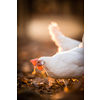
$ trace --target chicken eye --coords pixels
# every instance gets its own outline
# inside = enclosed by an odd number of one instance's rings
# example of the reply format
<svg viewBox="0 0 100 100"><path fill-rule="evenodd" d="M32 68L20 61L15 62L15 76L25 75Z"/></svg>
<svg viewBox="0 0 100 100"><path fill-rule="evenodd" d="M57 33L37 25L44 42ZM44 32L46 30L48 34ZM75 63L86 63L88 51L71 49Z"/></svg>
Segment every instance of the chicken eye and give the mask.
<svg viewBox="0 0 100 100"><path fill-rule="evenodd" d="M41 63L39 61L36 63Z"/></svg>

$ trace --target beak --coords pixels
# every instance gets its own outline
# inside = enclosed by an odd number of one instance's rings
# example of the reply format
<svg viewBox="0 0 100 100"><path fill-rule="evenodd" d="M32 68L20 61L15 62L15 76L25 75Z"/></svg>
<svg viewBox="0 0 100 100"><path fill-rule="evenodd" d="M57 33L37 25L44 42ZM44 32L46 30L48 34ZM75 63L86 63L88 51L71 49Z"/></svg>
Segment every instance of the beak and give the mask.
<svg viewBox="0 0 100 100"><path fill-rule="evenodd" d="M37 66L36 63L38 59L39 58L33 59L29 61L34 65L35 70L37 67L37 69L42 70L43 68L41 64L41 66Z"/></svg>
<svg viewBox="0 0 100 100"><path fill-rule="evenodd" d="M37 63L38 58L30 60L31 63L35 66L36 66L36 61Z"/></svg>

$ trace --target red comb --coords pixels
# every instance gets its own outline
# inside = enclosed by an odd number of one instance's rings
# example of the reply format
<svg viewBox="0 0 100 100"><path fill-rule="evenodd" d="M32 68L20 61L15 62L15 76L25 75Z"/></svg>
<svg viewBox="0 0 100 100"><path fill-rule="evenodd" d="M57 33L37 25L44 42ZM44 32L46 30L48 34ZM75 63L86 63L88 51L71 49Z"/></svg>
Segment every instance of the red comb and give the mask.
<svg viewBox="0 0 100 100"><path fill-rule="evenodd" d="M31 63L35 66L36 66L36 61L37 63L38 58L30 60Z"/></svg>

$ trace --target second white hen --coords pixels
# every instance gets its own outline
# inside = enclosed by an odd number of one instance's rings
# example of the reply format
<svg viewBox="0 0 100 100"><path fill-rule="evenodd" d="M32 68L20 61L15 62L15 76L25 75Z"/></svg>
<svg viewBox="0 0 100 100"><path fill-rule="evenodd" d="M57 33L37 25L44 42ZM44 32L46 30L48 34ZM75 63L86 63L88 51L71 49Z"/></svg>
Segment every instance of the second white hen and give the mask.
<svg viewBox="0 0 100 100"><path fill-rule="evenodd" d="M51 38L55 43L58 47L58 52L66 51L72 49L76 47L78 47L81 42L67 37L63 35L61 31L60 31L58 26L57 23L53 22L52 21L48 28L49 30L49 32L51 36Z"/></svg>

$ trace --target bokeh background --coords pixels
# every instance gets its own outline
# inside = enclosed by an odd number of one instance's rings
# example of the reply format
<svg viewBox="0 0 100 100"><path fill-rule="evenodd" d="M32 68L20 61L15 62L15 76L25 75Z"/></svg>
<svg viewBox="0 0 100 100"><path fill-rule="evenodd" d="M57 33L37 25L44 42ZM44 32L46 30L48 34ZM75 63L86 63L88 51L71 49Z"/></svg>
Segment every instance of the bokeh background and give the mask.
<svg viewBox="0 0 100 100"><path fill-rule="evenodd" d="M43 41L44 39L48 41L51 41L50 36L48 33L47 27L50 22L53 21L57 22L60 28L63 33L64 34L69 37L79 40L81 40L82 35L84 32L84 0L17 0L17 17L18 35L17 33L18 37L24 38L22 37L27 37L31 39L41 40Z"/></svg>
<svg viewBox="0 0 100 100"><path fill-rule="evenodd" d="M30 59L37 58L43 56L50 56L54 55L57 51L57 47L53 41L52 41L47 28L49 24L53 21L58 23L59 26L61 31L64 35L77 40L82 41L82 37L84 32L84 0L17 0L17 89L18 93L22 90L24 91L28 89L31 90L33 89L35 92L39 94L41 92L37 92L37 88L34 88L34 86L29 86L26 84L26 80L29 80L29 83L33 82L36 85L34 81L35 79L39 78L40 82L42 77L43 78L38 72L37 77L31 74L33 70L33 66L29 61ZM72 97L71 94L66 97L68 100L75 100L75 96L76 98L78 100L83 100L83 92L78 94L77 93L72 95L74 95L73 99ZM25 96L19 96L19 100L21 99L25 100L22 98ZM36 97L38 99L34 99L36 100L41 99ZM57 90L55 93L59 93ZM28 100L32 100L30 99L28 98Z"/></svg>

